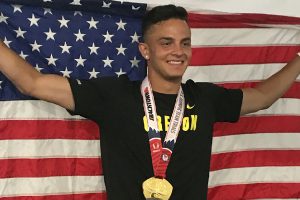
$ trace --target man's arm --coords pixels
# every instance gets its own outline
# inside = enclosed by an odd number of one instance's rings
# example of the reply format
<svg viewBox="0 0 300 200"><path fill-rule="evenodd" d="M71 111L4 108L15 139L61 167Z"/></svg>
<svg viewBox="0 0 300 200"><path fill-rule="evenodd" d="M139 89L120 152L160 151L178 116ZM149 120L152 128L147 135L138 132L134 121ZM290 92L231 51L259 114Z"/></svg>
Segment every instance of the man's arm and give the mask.
<svg viewBox="0 0 300 200"><path fill-rule="evenodd" d="M241 111L241 115L249 113L259 111L257 110L265 109L272 105L275 101L283 95L293 83L297 77L300 73L300 57L298 56L295 58L279 71L267 79L258 84L255 88L246 88L242 89L243 91L243 99Z"/></svg>
<svg viewBox="0 0 300 200"><path fill-rule="evenodd" d="M0 40L0 70L23 94L38 98L39 99L51 102L59 105L70 110L74 110L74 102L73 97L70 86L67 79L58 75L45 75L40 73L34 69L31 65L10 49Z"/></svg>

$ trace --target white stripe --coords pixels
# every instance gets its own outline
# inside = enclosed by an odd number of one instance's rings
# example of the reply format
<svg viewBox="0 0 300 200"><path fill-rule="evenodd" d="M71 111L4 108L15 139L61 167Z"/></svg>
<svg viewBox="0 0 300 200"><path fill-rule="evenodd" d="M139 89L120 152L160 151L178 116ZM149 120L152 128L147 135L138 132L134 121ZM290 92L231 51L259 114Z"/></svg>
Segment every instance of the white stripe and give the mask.
<svg viewBox="0 0 300 200"><path fill-rule="evenodd" d="M192 33L192 45L195 46L251 46L282 45L293 45L300 44L300 31L298 30L287 29L277 28L247 28L243 29L231 28L217 28L219 29L211 28L198 28L196 29L191 29Z"/></svg>
<svg viewBox="0 0 300 200"><path fill-rule="evenodd" d="M0 140L0 159L11 158L42 158L75 157L100 157L100 140L70 140L54 139L56 140L50 139L44 139L42 140Z"/></svg>
<svg viewBox="0 0 300 200"><path fill-rule="evenodd" d="M300 114L300 99L286 98L280 98L267 109L261 110L254 113L247 114L247 116L256 116L275 115L286 115L299 116Z"/></svg>
<svg viewBox="0 0 300 200"><path fill-rule="evenodd" d="M212 154L224 153L228 152L232 152L260 150L300 150L300 133L256 133L248 134L247 133L240 135L235 135L216 137L213 138L212 150Z"/></svg>
<svg viewBox="0 0 300 200"><path fill-rule="evenodd" d="M10 119L14 120L19 119L70 119L84 119L84 118L77 115L75 116L70 115L64 108L59 106L52 103L47 102L39 100L26 100L22 101L0 101L0 120L3 119Z"/></svg>
<svg viewBox="0 0 300 200"><path fill-rule="evenodd" d="M284 67L285 63L274 63L270 64L255 64L233 65L219 65L203 66L199 67L195 66L189 66L185 72L183 79L184 83L187 79L191 79L197 82L211 82L218 83L235 82L258 81L264 80L272 75L278 71L283 67ZM297 79L300 80L300 75Z"/></svg>
<svg viewBox="0 0 300 200"><path fill-rule="evenodd" d="M103 176L64 176L62 177L56 177L34 178L10 178L0 179L0 185L1 197L20 196L27 196L50 195L59 195L87 193L94 193L98 192L99 193L105 191L105 187L104 183Z"/></svg>
<svg viewBox="0 0 300 200"><path fill-rule="evenodd" d="M238 168L226 169L210 172L209 187L214 187L222 185L240 184L263 183L300 183L300 167L294 167L290 166L288 167L258 167Z"/></svg>
<svg viewBox="0 0 300 200"><path fill-rule="evenodd" d="M44 119L42 118L51 119L63 119L64 113L65 115L65 110L63 109L59 111L57 111L54 116L52 111L51 113L51 107L58 107L53 104L50 104L49 115L52 117L48 118L47 113L47 109L42 107L43 111L41 112L34 112L41 109L37 106L36 105L35 110L30 110L30 108L26 114L21 110L15 109L12 108L18 108L17 107L30 105L31 106L35 104L39 105L38 101L33 102L35 103L24 101L11 101L9 102L0 102L0 108L3 106L4 109L8 109L4 112L0 112L0 118L5 119L10 119L14 120L23 119ZM288 98L282 98L278 100L271 106L271 107L265 110L262 110L255 113L247 114L250 115L299 115L300 113L300 100L296 99ZM11 112L11 109L15 110ZM231 75L235 75L234 73ZM4 106L6 105L7 107Z"/></svg>
<svg viewBox="0 0 300 200"><path fill-rule="evenodd" d="M243 0L243 3L239 0L220 0L216 1L206 0L150 0L123 0L123 2L127 2L146 3L150 4L150 7L166 4L174 4L184 6L187 10L196 12L206 10L213 10L222 12L239 13L259 13L280 15L293 16L300 16L299 12L300 2L296 0L285 0L283 1L279 0L275 1L265 0Z"/></svg>

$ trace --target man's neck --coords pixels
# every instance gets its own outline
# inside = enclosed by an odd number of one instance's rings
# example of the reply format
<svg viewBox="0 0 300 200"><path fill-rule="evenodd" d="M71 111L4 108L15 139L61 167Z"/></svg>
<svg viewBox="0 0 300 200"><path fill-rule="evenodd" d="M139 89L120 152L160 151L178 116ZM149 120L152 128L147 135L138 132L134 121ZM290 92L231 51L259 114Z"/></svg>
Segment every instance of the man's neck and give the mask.
<svg viewBox="0 0 300 200"><path fill-rule="evenodd" d="M151 77L148 77L153 91L165 94L177 94L181 85L181 80L172 81L166 80L156 80L158 79L152 80Z"/></svg>

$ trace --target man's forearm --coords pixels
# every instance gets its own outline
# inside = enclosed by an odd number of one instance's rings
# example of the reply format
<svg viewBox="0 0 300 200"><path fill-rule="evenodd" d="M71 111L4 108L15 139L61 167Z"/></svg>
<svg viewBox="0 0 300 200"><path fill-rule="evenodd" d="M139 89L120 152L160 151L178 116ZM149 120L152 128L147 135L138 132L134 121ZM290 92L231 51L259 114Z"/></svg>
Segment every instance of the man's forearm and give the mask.
<svg viewBox="0 0 300 200"><path fill-rule="evenodd" d="M0 70L9 80L13 82L16 87L23 93L26 94L30 94L30 90L31 91L33 86L34 86L33 82L36 78L40 76L40 73L33 68L29 63L24 60L18 55L13 51L8 48L1 40L0 43Z"/></svg>
<svg viewBox="0 0 300 200"><path fill-rule="evenodd" d="M261 82L254 88L243 88L244 97L242 107L241 114L245 114L257 111L263 109L267 108L273 104L276 100L284 95L284 94L291 86L300 73L300 57L297 56L279 71L267 79Z"/></svg>

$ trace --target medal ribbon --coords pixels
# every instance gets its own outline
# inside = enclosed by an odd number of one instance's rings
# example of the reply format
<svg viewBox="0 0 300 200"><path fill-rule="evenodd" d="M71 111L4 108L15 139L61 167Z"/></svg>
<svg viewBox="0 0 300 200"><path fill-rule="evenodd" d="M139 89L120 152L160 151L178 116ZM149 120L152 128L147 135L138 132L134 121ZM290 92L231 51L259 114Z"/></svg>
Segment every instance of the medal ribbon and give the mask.
<svg viewBox="0 0 300 200"><path fill-rule="evenodd" d="M185 103L184 94L182 88L180 87L176 100L171 119L168 131L167 131L165 139L162 146L160 134L158 127L156 108L152 89L147 76L143 81L141 87L141 93L143 97L143 101L144 109L148 124L149 129L148 134L150 148L154 173L155 177L164 178L166 177L166 170L170 160L180 129L184 113Z"/></svg>

